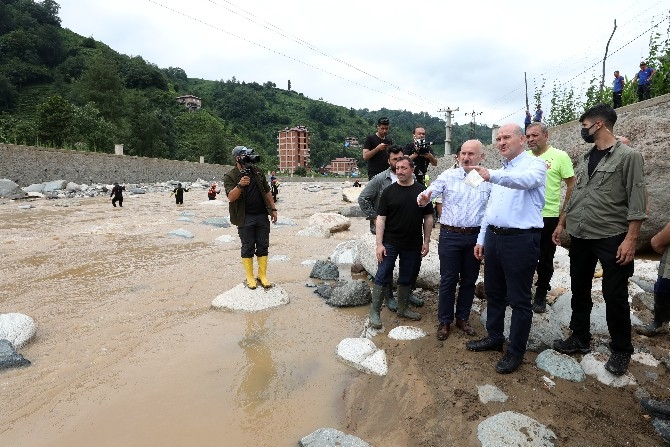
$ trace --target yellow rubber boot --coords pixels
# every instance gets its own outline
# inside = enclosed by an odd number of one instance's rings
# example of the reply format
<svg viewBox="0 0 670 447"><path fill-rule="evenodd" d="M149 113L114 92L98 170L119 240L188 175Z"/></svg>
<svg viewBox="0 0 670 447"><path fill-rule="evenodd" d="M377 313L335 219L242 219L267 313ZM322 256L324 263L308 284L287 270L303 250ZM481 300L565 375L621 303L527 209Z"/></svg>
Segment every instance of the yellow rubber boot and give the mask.
<svg viewBox="0 0 670 447"><path fill-rule="evenodd" d="M271 288L272 286L266 276L267 270L267 264L268 260L267 256L257 256L258 266L258 280L263 288Z"/></svg>
<svg viewBox="0 0 670 447"><path fill-rule="evenodd" d="M242 258L242 262L245 270L246 278L246 284L249 289L256 289L257 283L253 273L253 258Z"/></svg>

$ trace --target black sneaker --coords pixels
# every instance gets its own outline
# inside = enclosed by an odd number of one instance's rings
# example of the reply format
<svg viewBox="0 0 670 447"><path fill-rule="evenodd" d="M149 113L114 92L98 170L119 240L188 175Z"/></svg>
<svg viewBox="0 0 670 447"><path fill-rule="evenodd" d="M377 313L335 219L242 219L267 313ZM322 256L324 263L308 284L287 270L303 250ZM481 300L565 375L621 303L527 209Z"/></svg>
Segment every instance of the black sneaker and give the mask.
<svg viewBox="0 0 670 447"><path fill-rule="evenodd" d="M610 357L605 365L605 369L612 374L618 376L625 374L627 372L630 360L630 354L628 353L617 351L613 351Z"/></svg>
<svg viewBox="0 0 670 447"><path fill-rule="evenodd" d="M590 352L590 346L589 342L585 342L579 339L573 335L565 340L555 340L553 345L553 349L561 353L565 354L582 353L586 353Z"/></svg>

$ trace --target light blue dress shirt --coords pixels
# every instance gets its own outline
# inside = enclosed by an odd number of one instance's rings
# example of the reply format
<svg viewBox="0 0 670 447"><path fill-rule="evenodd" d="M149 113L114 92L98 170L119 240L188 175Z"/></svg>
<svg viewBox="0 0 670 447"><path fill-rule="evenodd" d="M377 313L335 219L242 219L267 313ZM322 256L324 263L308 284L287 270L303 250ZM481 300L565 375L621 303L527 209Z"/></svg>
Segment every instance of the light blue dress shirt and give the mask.
<svg viewBox="0 0 670 447"><path fill-rule="evenodd" d="M493 185L484 218L482 222L477 244L483 245L488 225L507 228L526 229L543 227L543 220L541 212L545 203L546 163L538 157L532 156L524 151L509 162L503 161L503 169L490 170L490 181Z"/></svg>
<svg viewBox="0 0 670 447"><path fill-rule="evenodd" d="M491 183L483 182L475 188L468 186L463 182L467 174L462 167L452 169L447 169L434 180L427 189L431 200L439 196L442 198L442 210L440 218L440 224L456 227L480 227L492 187Z"/></svg>

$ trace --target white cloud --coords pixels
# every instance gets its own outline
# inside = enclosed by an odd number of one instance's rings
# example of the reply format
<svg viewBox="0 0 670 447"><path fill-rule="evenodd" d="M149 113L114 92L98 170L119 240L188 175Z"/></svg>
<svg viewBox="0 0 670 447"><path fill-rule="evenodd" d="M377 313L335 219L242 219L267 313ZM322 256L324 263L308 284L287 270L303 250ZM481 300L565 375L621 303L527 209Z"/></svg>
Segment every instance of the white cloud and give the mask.
<svg viewBox="0 0 670 447"><path fill-rule="evenodd" d="M559 2L484 1L440 2L417 0L410 2L366 2L350 0L328 3L300 0L281 2L258 0L247 2L220 0L117 0L111 3L86 0L60 0L62 25L84 36L92 36L122 53L140 57L161 67L182 67L189 76L213 80L236 78L241 81L262 83L270 81L285 89L289 78L293 89L315 99L321 97L331 103L347 107L375 109L383 108L425 111L435 116L441 107L461 107L454 118L461 123L469 121L464 112L483 111L478 121L489 124L512 120L522 123L525 104L523 75L528 72L530 103L536 86L546 79L542 102L547 113L552 85L571 85L581 92L592 77L600 75L605 45L617 18L618 28L612 40L606 74L608 86L615 68L632 79L640 60L648 53L649 33L644 32L667 15L664 2L651 0L642 4L619 0L603 3L566 0ZM665 32L667 20L654 31Z"/></svg>

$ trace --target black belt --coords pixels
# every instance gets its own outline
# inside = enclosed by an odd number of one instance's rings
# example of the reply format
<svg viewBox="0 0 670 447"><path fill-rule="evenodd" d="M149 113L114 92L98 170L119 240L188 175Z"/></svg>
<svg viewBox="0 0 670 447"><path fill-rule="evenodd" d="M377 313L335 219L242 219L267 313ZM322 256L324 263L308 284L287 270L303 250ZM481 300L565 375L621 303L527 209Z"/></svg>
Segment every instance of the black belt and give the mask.
<svg viewBox="0 0 670 447"><path fill-rule="evenodd" d="M542 228L532 228L524 229L518 228L496 227L498 226L489 225L487 229L491 231L497 235L515 235L527 233L537 233L541 232Z"/></svg>
<svg viewBox="0 0 670 447"><path fill-rule="evenodd" d="M448 225L441 225L440 228L441 230L444 229L449 231L458 233L471 235L474 234L478 234L480 231L480 227L456 227Z"/></svg>

